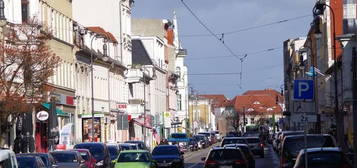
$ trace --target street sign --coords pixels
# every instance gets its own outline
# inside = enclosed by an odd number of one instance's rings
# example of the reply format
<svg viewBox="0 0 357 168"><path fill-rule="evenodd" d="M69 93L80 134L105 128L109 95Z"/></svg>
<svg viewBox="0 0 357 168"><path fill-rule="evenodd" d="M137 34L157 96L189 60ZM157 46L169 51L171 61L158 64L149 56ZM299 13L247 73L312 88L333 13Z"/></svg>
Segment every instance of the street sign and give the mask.
<svg viewBox="0 0 357 168"><path fill-rule="evenodd" d="M299 100L311 100L313 99L314 91L314 85L313 80L294 80L294 99Z"/></svg>

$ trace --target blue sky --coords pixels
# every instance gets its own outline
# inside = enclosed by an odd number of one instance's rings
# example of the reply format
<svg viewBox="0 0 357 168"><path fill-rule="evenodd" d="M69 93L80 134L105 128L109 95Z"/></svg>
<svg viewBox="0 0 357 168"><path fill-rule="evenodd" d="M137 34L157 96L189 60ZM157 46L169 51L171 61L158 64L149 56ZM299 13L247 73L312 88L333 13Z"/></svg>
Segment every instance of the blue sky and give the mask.
<svg viewBox="0 0 357 168"><path fill-rule="evenodd" d="M240 85L240 77L238 74L232 75L209 75L199 76L189 75L189 83L201 94L223 94L230 98L242 93L247 90L271 88L279 90L283 82L283 54L282 47L285 40L302 36L306 36L312 21L312 10L315 0L184 0L190 7L213 32L218 34L243 29L249 27L266 24L300 16L311 15L283 23L231 34L226 34L223 41L238 55L243 55L248 52L248 57L243 64L243 77L241 88ZM186 59L186 64L189 70L189 74L216 73L239 73L241 68L240 60L231 56L230 52L216 39L212 36L196 37L188 37L185 35L200 34L209 34L195 19L183 5L180 0L136 0L134 6L132 13L134 18L153 18L172 19L173 11L176 11L178 22L180 40L184 48L188 49L188 55ZM268 52L261 52L257 54L249 54L264 50L271 48L278 48Z"/></svg>

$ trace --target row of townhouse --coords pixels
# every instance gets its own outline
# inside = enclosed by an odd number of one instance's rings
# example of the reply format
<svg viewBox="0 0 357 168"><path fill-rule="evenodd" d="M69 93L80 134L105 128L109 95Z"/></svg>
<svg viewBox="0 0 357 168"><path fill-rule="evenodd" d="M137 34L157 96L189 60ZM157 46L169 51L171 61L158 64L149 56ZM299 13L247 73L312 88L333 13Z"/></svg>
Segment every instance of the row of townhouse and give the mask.
<svg viewBox="0 0 357 168"><path fill-rule="evenodd" d="M353 109L357 109L353 104L356 95L353 94L353 88L357 87L356 83L353 80L353 75L356 65L354 58L356 55L356 22L357 16L356 5L356 1L330 0L324 0L316 3L313 10L314 19L306 37L302 37L286 40L284 43L284 81L285 89L284 93L285 99L286 109L284 113L285 117L285 128L293 130L306 129L318 133L330 133L335 135L340 146L345 149L353 144L353 125L356 121L353 120ZM314 98L310 101L299 101L294 99L294 81L299 79L310 80L314 81ZM300 120L303 116L307 120Z"/></svg>
<svg viewBox="0 0 357 168"><path fill-rule="evenodd" d="M48 79L48 83L53 89L47 93L49 99L40 106L19 118L17 123L21 122L23 126L19 132L17 125L11 128L10 135L2 145L13 146L15 138L26 135L33 138L36 152L45 152L49 150L49 135L51 120L41 121L35 117L39 111L55 112L57 116L59 135L59 144L70 146L80 142L90 141L111 142L123 142L127 140L143 140L148 147L152 147L177 129L173 126L176 120L184 122L188 107L188 86L187 68L183 61L188 52L182 47L178 37L178 27L175 13L172 20L160 19L132 19L131 14L134 1L128 0L99 2L94 0L0 0L4 5L4 13L7 24L25 24L31 19L38 21L41 27L51 31L53 39L49 41L49 48L62 59L53 76ZM175 127L186 128L187 124L183 122ZM54 103L57 109L50 109Z"/></svg>

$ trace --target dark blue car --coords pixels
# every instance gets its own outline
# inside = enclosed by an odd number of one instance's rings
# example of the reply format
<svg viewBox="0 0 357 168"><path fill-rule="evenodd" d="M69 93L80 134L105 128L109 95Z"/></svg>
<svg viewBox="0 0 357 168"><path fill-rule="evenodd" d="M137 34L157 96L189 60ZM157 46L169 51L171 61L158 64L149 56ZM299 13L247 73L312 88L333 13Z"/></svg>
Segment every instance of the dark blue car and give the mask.
<svg viewBox="0 0 357 168"><path fill-rule="evenodd" d="M160 145L156 147L155 147L152 152L152 157L157 163L159 168L180 168L184 167L184 159L182 151L181 153L178 147L174 145Z"/></svg>
<svg viewBox="0 0 357 168"><path fill-rule="evenodd" d="M107 145L103 143L95 142L89 142L85 143L76 144L73 149L88 149L92 155L93 155L97 162L96 165L97 168L110 168L111 164L111 161L109 151Z"/></svg>
<svg viewBox="0 0 357 168"><path fill-rule="evenodd" d="M25 154L17 154L17 156L36 156L40 157L43 162L44 163L46 168L53 168L54 164L55 166L55 161L53 157L50 154L46 153L27 153Z"/></svg>
<svg viewBox="0 0 357 168"><path fill-rule="evenodd" d="M46 166L44 164L40 157L36 156L21 156L17 155L16 157L18 164L18 168L42 168Z"/></svg>

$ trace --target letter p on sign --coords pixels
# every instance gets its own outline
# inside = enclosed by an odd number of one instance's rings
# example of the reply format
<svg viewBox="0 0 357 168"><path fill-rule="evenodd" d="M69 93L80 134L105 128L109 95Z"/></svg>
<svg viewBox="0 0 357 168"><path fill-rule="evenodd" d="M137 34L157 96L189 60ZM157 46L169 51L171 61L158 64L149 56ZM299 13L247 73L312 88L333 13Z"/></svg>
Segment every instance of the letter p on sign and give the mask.
<svg viewBox="0 0 357 168"><path fill-rule="evenodd" d="M312 80L295 80L294 83L294 99L299 100L309 100L313 99L314 91L314 84Z"/></svg>

